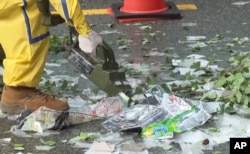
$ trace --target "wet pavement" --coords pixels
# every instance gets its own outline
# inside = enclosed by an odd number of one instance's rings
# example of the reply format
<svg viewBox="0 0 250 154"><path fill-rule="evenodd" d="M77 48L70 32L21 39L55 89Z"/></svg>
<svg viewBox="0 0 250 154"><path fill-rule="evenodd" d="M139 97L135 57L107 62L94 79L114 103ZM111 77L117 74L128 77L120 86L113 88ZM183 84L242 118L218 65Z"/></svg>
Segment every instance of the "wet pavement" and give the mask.
<svg viewBox="0 0 250 154"><path fill-rule="evenodd" d="M217 48L231 42L235 37L240 38L249 37L249 26L250 22L249 15L250 5L249 1L227 0L174 0L174 4L193 4L197 6L197 10L181 10L182 19L170 20L163 20L128 23L117 23L115 19L109 15L87 15L86 19L103 38L105 41L110 43L119 62L126 60L135 63L145 63L158 65L162 64L170 67L166 62L167 57L177 57L180 59L194 53L193 49L189 47L184 43L187 36L205 36L205 40L211 40L217 36L220 35L227 39L214 45L203 47L195 53L207 56L207 58L212 58L218 60L216 64L222 67L228 66L227 60L231 55L231 53ZM80 148L73 144L68 142L72 138L79 135L80 132L105 132L101 125L102 120L98 120L74 126L58 132L53 132L46 136L46 134L32 134L32 137L25 137L20 132L16 135L10 132L11 127L17 123L9 118L11 117L0 118L0 139L7 138L11 138L11 140L7 145L0 141L0 153L19 153L14 148L15 144L22 143L25 145L25 150L19 152L26 153L77 153L84 153L85 149L82 147L90 145L82 145ZM65 62L61 62L63 58L63 53L56 54L50 52L46 69L53 70L53 75L68 75L72 77L77 77L81 76L81 72L71 65ZM123 0L81 0L84 9L90 9L107 8L116 3L123 3ZM70 96L82 95L82 90L87 88L96 89L95 85L85 78L80 77L78 83L78 90L81 92L62 91ZM165 150L159 147L153 147L148 150L148 153L156 154L169 153L185 153L177 143L172 143L173 148L169 150ZM204 153L218 153L229 154L229 142L214 146L213 150L203 150ZM56 142L56 146L49 151L37 150L36 146L41 145L40 138L44 140L52 140ZM62 34L68 34L68 28L64 25L60 25L50 30L52 35L62 36ZM249 51L250 43L242 45L234 46L233 50L238 51ZM121 134L122 137L132 138L138 142L142 142L140 134ZM149 56L154 51L159 51L167 54L161 56ZM54 67L48 64L59 62L62 67ZM164 77L160 77L159 84L167 81L168 79ZM122 48L118 40L121 40L122 37L125 41ZM161 74L167 73L156 69L152 71ZM112 134L109 135L114 137Z"/></svg>

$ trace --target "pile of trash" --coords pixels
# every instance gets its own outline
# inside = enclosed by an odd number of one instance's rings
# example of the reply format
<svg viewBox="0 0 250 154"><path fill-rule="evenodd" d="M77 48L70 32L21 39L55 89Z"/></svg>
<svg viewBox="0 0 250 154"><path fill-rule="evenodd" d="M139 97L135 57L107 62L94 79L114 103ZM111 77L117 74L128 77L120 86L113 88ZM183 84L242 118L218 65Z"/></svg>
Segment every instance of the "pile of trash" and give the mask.
<svg viewBox="0 0 250 154"><path fill-rule="evenodd" d="M140 99L136 105L127 108L126 102L120 97L105 97L95 104L91 104L83 100L80 102L80 97L77 101L69 100L70 110L66 112L55 111L45 107L42 107L33 112L22 120L20 124L20 129L24 131L28 131L43 132L50 129L55 130L59 130L74 125L94 120L107 118L102 124L102 125L106 130L111 132L124 131L142 131L142 136L145 137L155 138L162 137L171 133L187 131L204 124L208 120L211 118L211 114L202 105L198 106L179 97L167 93L159 86L154 86L148 90L145 94L141 94L145 97ZM214 106L218 108L220 106Z"/></svg>
<svg viewBox="0 0 250 154"><path fill-rule="evenodd" d="M49 130L59 130L67 128L72 125L80 124L99 119L103 119L102 125L106 132L110 134L133 132L139 133L142 139L156 141L169 139L173 140L176 133L188 132L188 131L203 125L212 118L214 113L221 111L222 107L222 103L218 102L204 103L206 102L186 100L177 96L167 93L160 85L156 85L150 87L146 92L137 97L136 104L132 106L128 107L123 98L119 96L115 97L105 97L103 98L95 104L78 96L69 100L70 110L66 112L56 111L43 107L29 114L25 111L21 114L24 117L18 119L20 122L16 129L26 132L33 132L44 133ZM109 142L99 142L96 140L92 146L97 147L101 145L105 147L111 147L116 145L108 146ZM88 150L93 150L93 147Z"/></svg>
<svg viewBox="0 0 250 154"><path fill-rule="evenodd" d="M167 150L172 148L167 146L172 142L179 143L183 152L199 153L201 149L205 149L212 150L214 145L222 143L228 142L230 137L246 136L250 136L250 125L248 125L247 119L243 119L236 115L232 116L224 112L225 106L225 102L204 102L200 100L194 100L189 98L185 98L175 95L161 85L150 85L143 93L133 96L133 106L129 106L127 101L122 93L114 97L108 97L105 95L98 95L96 104L89 100L84 99L80 96L72 98L68 98L68 102L70 107L70 111L57 111L42 107L33 112L26 110L17 118L19 122L14 131L34 132L43 133L49 130L59 130L66 129L71 126L97 120L103 120L101 124L102 128L106 130L106 134L98 135L92 145L88 145L89 149L86 153L100 152L117 153L128 149L143 154L147 154L147 149L154 146L158 147L162 147ZM174 71L181 74L185 74L190 71L192 75L200 76L206 72L199 72L189 66L198 62L201 67L209 66L213 73L221 69L216 66L208 65L208 62L198 55L192 55L183 61L171 60L175 67ZM131 142L128 144L116 144L115 140L120 139L120 133L128 133L132 132L139 133L144 142L142 143ZM213 91L212 86L208 84L203 86L203 90ZM89 134L83 134L80 138L89 136ZM105 136L111 136L109 140L105 139ZM205 124L209 124L209 127L204 128ZM177 80L173 81L177 84ZM179 83L184 85L184 82ZM219 93L222 91L215 91ZM71 142L77 143L72 140ZM200 149L196 147L202 147Z"/></svg>

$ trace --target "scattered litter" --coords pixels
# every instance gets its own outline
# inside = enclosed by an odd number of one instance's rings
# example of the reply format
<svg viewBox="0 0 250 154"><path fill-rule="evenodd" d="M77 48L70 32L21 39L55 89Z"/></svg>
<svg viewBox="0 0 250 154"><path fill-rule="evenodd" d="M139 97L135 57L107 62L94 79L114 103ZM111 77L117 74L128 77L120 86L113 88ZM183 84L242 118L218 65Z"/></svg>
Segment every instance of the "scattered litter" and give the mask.
<svg viewBox="0 0 250 154"><path fill-rule="evenodd" d="M172 81L165 83L169 85L173 85L173 84L179 87L185 87L189 85L191 85L191 81L187 80L182 81L184 80L174 80L176 81Z"/></svg>
<svg viewBox="0 0 250 154"><path fill-rule="evenodd" d="M194 54L190 54L192 55L188 55L187 58L199 59L204 58L206 57L204 55Z"/></svg>
<svg viewBox="0 0 250 154"><path fill-rule="evenodd" d="M187 110L191 110L192 106L189 104L183 99L174 95L170 95L166 93L163 94L163 99L161 103L160 107L166 110L168 114L168 117L172 117L183 112Z"/></svg>
<svg viewBox="0 0 250 154"><path fill-rule="evenodd" d="M99 134L95 133L88 133L80 132L80 134L78 136L74 137L71 139L70 138L70 142L83 141L83 142L89 140L93 140L97 138L98 138Z"/></svg>
<svg viewBox="0 0 250 154"><path fill-rule="evenodd" d="M86 102L82 103L83 104L80 103L72 104L73 106L70 110L66 112L56 111L45 107L41 107L25 118L25 119L24 123L20 124L21 128L21 130L25 131L44 132L44 130L52 129L53 130L60 130L64 128L66 128L71 125L79 124L90 121L99 119L110 116L116 114L117 114L122 111L123 107L122 103L118 98L112 97L111 98L107 98L103 99L94 105L88 106ZM79 97L77 97L76 100L79 100ZM71 102L69 104L71 107Z"/></svg>
<svg viewBox="0 0 250 154"><path fill-rule="evenodd" d="M229 142L229 139L233 137L249 137L250 135L250 128L249 119L240 117L241 116L235 115L231 115L226 113L224 114L220 114L215 121L212 122L212 126L214 126L220 130L218 131L211 131L211 127L205 128L201 128L195 129L191 131L187 131L182 133L179 133L175 134L175 138L176 142L180 142L180 146L185 146L184 142L189 144L189 148L193 149L198 148L197 143L205 139L209 139L209 143L207 146L203 146L200 148L205 149L212 150L214 146L220 144Z"/></svg>
<svg viewBox="0 0 250 154"><path fill-rule="evenodd" d="M16 126L12 126L11 131L15 136L27 138L30 137L32 137L32 135L27 134L27 133L20 129L15 128L18 126L14 125Z"/></svg>
<svg viewBox="0 0 250 154"><path fill-rule="evenodd" d="M54 148L53 146L42 145L40 146L35 146L36 150L41 151L48 151Z"/></svg>
<svg viewBox="0 0 250 154"><path fill-rule="evenodd" d="M81 121L81 123L93 120L93 119L97 119L97 117L81 114L74 114L73 112L69 118L69 114L68 113L66 114L49 109L45 107L42 107L40 108L26 118L26 120L23 125L22 124L21 130L26 131L32 131L41 133L45 130L51 129L56 130L60 130L69 126L69 122L68 119L71 120L72 123Z"/></svg>
<svg viewBox="0 0 250 154"><path fill-rule="evenodd" d="M149 154L148 150L143 150L145 151L138 152L124 151L119 152L122 154Z"/></svg>
<svg viewBox="0 0 250 154"><path fill-rule="evenodd" d="M117 149L116 144L119 143L119 153L126 154L148 154L147 149L151 147L161 147L167 151L172 148L171 142L173 141L180 145L183 152L188 153L200 153L202 148L212 150L213 146L217 144L227 142L231 136L250 136L250 126L245 118L243 120L227 114L221 114L216 117L211 116L223 112L224 106L224 102L206 102L183 98L171 94L171 90L167 92L162 86L158 85L150 87L142 94L138 94L132 97L133 100L137 100L139 104L126 108L123 101L118 97L108 97L104 92L86 89L81 93L89 99L84 99L79 96L72 98L67 98L71 109L67 112L61 112L42 107L25 118L19 126L12 127L12 131L15 135L23 137L34 137L34 134L30 135L23 131L30 131L39 132L35 135L51 135L48 130L60 130L69 126L99 119L107 118L101 125L110 132L106 134L86 133L82 132L77 136L70 139L68 143L74 147L88 149L87 154L100 153L115 154ZM203 68L211 68L215 72L219 69L217 65L209 65L209 62L204 55L193 54L188 56L183 60L173 59L171 65L175 67L174 71L178 72L183 75L189 72L198 76L204 74ZM143 72L142 74L148 74L152 67L151 65L138 63L134 64L128 63L125 68ZM125 133L130 132L140 132L143 138L141 143L127 142L128 138L120 135L121 132ZM202 41L206 40L206 36L187 36L187 41L206 46ZM131 77L127 78L134 88L145 82L141 79ZM222 90L214 91L211 82L201 86L202 90L214 92L220 94ZM45 145L43 146L36 146L36 150L45 151L51 150L54 146ZM189 85L191 81L181 81L175 80L170 82L181 86ZM8 144L12 140L9 138L0 139L0 143ZM204 125L209 120L211 127L206 129L198 126ZM156 51L151 51L152 56L162 56L163 54ZM60 76L60 79L52 78L52 81L59 82L67 76ZM78 78L66 78L71 82L78 83ZM17 115L7 117L12 120L18 119ZM85 142L90 139L93 141L93 145ZM23 150L21 146L17 146L15 150ZM5 115L0 113L0 117ZM150 27L144 27L146 30ZM247 41L246 37L243 41Z"/></svg>
<svg viewBox="0 0 250 154"><path fill-rule="evenodd" d="M149 87L149 89L145 92L145 96L148 97L153 96L160 102L164 101L163 100L163 98L165 91L160 85L156 85L156 86Z"/></svg>
<svg viewBox="0 0 250 154"><path fill-rule="evenodd" d="M98 34L115 34L120 33L116 30L108 30L104 31L102 31Z"/></svg>
<svg viewBox="0 0 250 154"><path fill-rule="evenodd" d="M138 70L142 72L147 72L148 71L150 67L149 64L143 63L135 63L129 66L131 67L136 70ZM126 65L128 66L130 65Z"/></svg>
<svg viewBox="0 0 250 154"><path fill-rule="evenodd" d="M46 131L45 131L41 133L37 132L33 132L32 137L42 137L40 136L45 137L46 136L57 135L61 133L58 131L48 130Z"/></svg>
<svg viewBox="0 0 250 154"><path fill-rule="evenodd" d="M120 131L135 131L140 132L142 128L143 128L153 122L160 120L166 116L166 112L162 109L152 105L147 105L139 104L134 106L129 108L130 109L125 110L119 114L110 118L102 123L103 127L108 130L113 132Z"/></svg>
<svg viewBox="0 0 250 154"><path fill-rule="evenodd" d="M163 56L167 54L163 52L154 51L150 51L149 54L149 56Z"/></svg>
<svg viewBox="0 0 250 154"><path fill-rule="evenodd" d="M65 75L54 75L56 76L51 76L51 79L49 81L53 83L54 82L57 84L55 85L60 85L62 81L66 81L65 80L69 83L68 84L73 86L77 84L78 84L79 77L72 77Z"/></svg>
<svg viewBox="0 0 250 154"><path fill-rule="evenodd" d="M86 80L87 80L89 79L85 76L87 75L81 74L80 74L80 77Z"/></svg>
<svg viewBox="0 0 250 154"><path fill-rule="evenodd" d="M193 100L188 99L188 102L190 102L194 105L198 106L199 108L203 108L205 110L209 113L211 114L215 113L219 113L223 112L224 108L224 104L225 106L224 102L205 102L201 101Z"/></svg>
<svg viewBox="0 0 250 154"><path fill-rule="evenodd" d="M198 126L200 126L204 124L210 117L212 116L203 109L198 108L194 106L193 107L193 108L185 111L172 117L167 118L160 122L153 123L143 128L142 133L142 137L149 138L157 139L160 137L164 136L169 133L178 133L190 130Z"/></svg>
<svg viewBox="0 0 250 154"><path fill-rule="evenodd" d="M115 150L115 146L116 145L105 142L100 142L94 141L90 148L85 154L118 154L118 152L114 152Z"/></svg>
<svg viewBox="0 0 250 154"><path fill-rule="evenodd" d="M189 41L202 41L206 40L206 36L186 36L186 40Z"/></svg>
<svg viewBox="0 0 250 154"><path fill-rule="evenodd" d="M11 138L1 138L0 141L1 144L9 144L11 140Z"/></svg>
<svg viewBox="0 0 250 154"><path fill-rule="evenodd" d="M43 70L45 71L47 75L50 75L54 73L54 71L46 69ZM45 80L47 79L43 78L41 79Z"/></svg>
<svg viewBox="0 0 250 154"><path fill-rule="evenodd" d="M173 126L168 129L171 133L165 133L166 129L161 125L158 130L158 140L164 140L164 145L152 140L155 144L155 145L146 138L145 137L143 143L147 149L154 146L158 146L162 147L166 150L171 149L171 145L168 144L168 139L174 140L181 145L182 151L199 152L203 149L211 149L215 144L227 142L230 136L244 135L246 131L250 136L250 124L248 127L245 121L246 127L245 125L238 129L238 134L234 127L239 126L239 124L234 124L236 122L243 121L238 119L233 120L229 117L223 121L216 121L217 125L216 128L220 128L220 136L218 137L218 131L211 131L211 129L192 129L204 124L212 116L208 113L217 113L221 108L222 102L208 102L196 101L187 99L187 101L176 96L164 92L164 90L159 86L152 87L146 92L148 96L158 97L157 101L159 104L152 105L146 104L139 104L132 107L127 110L125 110L118 114L113 116L103 123L105 128L105 122L109 121L113 118L118 121L113 121L112 125L115 125L120 128L117 130L129 130L131 128L139 128L136 126L140 126L140 130L143 134L151 132L152 136L152 129L149 131L145 131L154 124L138 125L139 120L145 119L149 114L151 119L154 114L149 110L148 114L140 114L147 108L160 110L160 107L165 107L164 111L168 109L169 113L164 115L168 120L161 121ZM98 138L99 142L95 141L92 145L74 140L73 139L68 142L75 147L89 149L86 153L112 153L118 153L114 151L115 145L108 144L109 140L116 143L122 142L122 138L118 132L116 133L114 128L111 134L103 135ZM120 153L125 153L130 154L136 151L141 154L148 153L148 151L139 146L132 146L136 144L126 143L120 145L121 149ZM45 150L50 147L38 147L36 149ZM206 144L200 147L197 145L202 144L207 140ZM195 106L190 110L190 104ZM126 121L132 122L127 125ZM76 100L81 100L79 96ZM176 105L171 107L167 105ZM240 128L246 128L245 131ZM229 126L234 128L228 129ZM210 135L216 133L217 135ZM175 136L172 135L176 132ZM232 133L233 129L235 133ZM171 114L173 115L171 119Z"/></svg>
<svg viewBox="0 0 250 154"><path fill-rule="evenodd" d="M140 26L139 28L142 30L151 30L153 28L150 26Z"/></svg>
<svg viewBox="0 0 250 154"><path fill-rule="evenodd" d="M147 147L145 146L146 145L140 142L138 143L133 142L131 143L126 143L121 145L121 151L125 152L123 151L136 152L141 152L147 149Z"/></svg>
<svg viewBox="0 0 250 154"><path fill-rule="evenodd" d="M108 132L108 133L100 135L100 138L99 136L98 141L106 142L110 142L119 143L124 141L124 139L121 135L120 132Z"/></svg>
<svg viewBox="0 0 250 154"><path fill-rule="evenodd" d="M89 149L91 147L91 143L83 142L78 142L80 141L70 142L72 141L68 142L73 144L73 147L78 148Z"/></svg>
<svg viewBox="0 0 250 154"><path fill-rule="evenodd" d="M0 118L6 117L6 114L2 113L1 109L0 111Z"/></svg>
<svg viewBox="0 0 250 154"><path fill-rule="evenodd" d="M250 118L250 108L246 105L235 104L234 107L234 109L237 114L238 115L245 118Z"/></svg>
<svg viewBox="0 0 250 154"><path fill-rule="evenodd" d="M201 58L203 58L202 55L198 56L199 55L195 55L193 56L189 56L183 60L174 60L172 61L172 65L178 67L190 68L194 63L198 63L198 62L200 63L200 67L207 67L209 63L209 61L204 59Z"/></svg>
<svg viewBox="0 0 250 154"><path fill-rule="evenodd" d="M100 100L107 97L107 94L104 92L99 90L97 91L91 90L90 88L86 88L88 89L84 89L82 92L82 95L91 100L96 101Z"/></svg>
<svg viewBox="0 0 250 154"><path fill-rule="evenodd" d="M193 144L186 143L184 142L180 142L180 144L179 144L181 148L182 154L202 154L205 153L201 150L202 149L198 147L193 145Z"/></svg>
<svg viewBox="0 0 250 154"><path fill-rule="evenodd" d="M44 65L51 67L60 67L61 65L62 64L54 63L47 63Z"/></svg>
<svg viewBox="0 0 250 154"><path fill-rule="evenodd" d="M178 67L174 69L173 72L176 73L180 73L180 75L184 75L188 73L190 73L192 76L195 72L195 69L188 68L184 68Z"/></svg>
<svg viewBox="0 0 250 154"><path fill-rule="evenodd" d="M197 41L198 42L190 43L188 46L195 49L199 49L207 46L207 44L206 43Z"/></svg>
<svg viewBox="0 0 250 154"><path fill-rule="evenodd" d="M90 112L100 117L107 117L115 115L123 110L124 106L123 108L124 104L120 101L121 100L115 97L107 97L109 98L105 98L100 101L92 108Z"/></svg>
<svg viewBox="0 0 250 154"><path fill-rule="evenodd" d="M20 151L24 151L25 150L24 146L25 145L21 143L17 143L15 144L14 145L14 150Z"/></svg>
<svg viewBox="0 0 250 154"><path fill-rule="evenodd" d="M0 66L0 74L2 77L3 73L3 68L4 67Z"/></svg>
<svg viewBox="0 0 250 154"><path fill-rule="evenodd" d="M182 27L192 27L197 26L197 23L182 23Z"/></svg>
<svg viewBox="0 0 250 154"><path fill-rule="evenodd" d="M143 79L138 78L134 78L128 77L127 79L130 84L132 88L135 88L139 85L145 82L145 80Z"/></svg>
<svg viewBox="0 0 250 154"><path fill-rule="evenodd" d="M249 3L250 3L250 1L239 1L237 2L233 2L232 5L241 6L245 5Z"/></svg>
<svg viewBox="0 0 250 154"><path fill-rule="evenodd" d="M205 58L205 56L196 54L194 54L187 56L185 59L181 60L176 59L172 59L172 66L174 66L173 73L178 73L181 75L185 75L188 73L190 73L190 75L194 75L197 77L202 75L206 75L204 74L208 73L204 70L209 70L214 73L216 73L221 70L223 69L221 68L220 68L216 65L210 65L208 60L202 58Z"/></svg>
<svg viewBox="0 0 250 154"><path fill-rule="evenodd" d="M50 146L51 146L51 147L56 145L56 142L54 141L48 140L50 141L45 141L42 139L40 139L40 141L43 145Z"/></svg>
<svg viewBox="0 0 250 154"><path fill-rule="evenodd" d="M93 105L93 102L89 100L86 100L81 97L78 94L77 96L72 98L68 98L68 103L70 107L69 112L77 112L84 113L88 113L89 110L91 110L91 107L89 106Z"/></svg>
<svg viewBox="0 0 250 154"><path fill-rule="evenodd" d="M20 115L11 115L13 114L7 115L6 113L8 120L13 121L17 120Z"/></svg>

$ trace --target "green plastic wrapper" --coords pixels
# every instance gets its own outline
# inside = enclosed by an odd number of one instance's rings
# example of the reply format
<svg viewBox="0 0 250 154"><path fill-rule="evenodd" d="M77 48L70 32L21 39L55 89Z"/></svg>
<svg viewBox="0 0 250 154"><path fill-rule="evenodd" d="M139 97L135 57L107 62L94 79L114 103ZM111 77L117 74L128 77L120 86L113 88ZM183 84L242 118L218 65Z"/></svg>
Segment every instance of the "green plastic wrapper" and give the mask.
<svg viewBox="0 0 250 154"><path fill-rule="evenodd" d="M203 125L211 116L207 111L201 108L195 107L197 106L192 106L192 108L181 113L176 115L177 116L167 118L162 121L157 123L153 123L143 128L142 133L142 137L145 138L150 138L157 139L161 137L165 136L171 133L178 133L186 131L198 126Z"/></svg>

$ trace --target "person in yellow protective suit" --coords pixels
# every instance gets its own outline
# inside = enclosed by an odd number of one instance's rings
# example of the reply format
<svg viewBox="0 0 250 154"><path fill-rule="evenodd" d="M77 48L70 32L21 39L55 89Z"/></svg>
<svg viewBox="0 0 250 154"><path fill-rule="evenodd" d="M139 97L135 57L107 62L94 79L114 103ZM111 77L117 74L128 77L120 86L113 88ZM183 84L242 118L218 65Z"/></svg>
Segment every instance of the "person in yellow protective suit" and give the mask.
<svg viewBox="0 0 250 154"><path fill-rule="evenodd" d="M38 90L37 88L43 72L48 52L50 41L48 26L41 25L41 13L40 13L35 0L0 0L0 43L5 53L6 57L3 62L4 71L3 72L3 79L4 85L1 98L0 107L3 113L19 114L22 110L27 109L35 110L42 106L45 106L52 109L62 111L69 109L69 106L67 102L54 98L49 95ZM79 34L79 45L82 50L87 53L94 53L96 46L102 42L102 38L93 30L91 28L85 20L78 0L50 0L50 4L54 7L55 11L65 20L66 24L74 27Z"/></svg>

